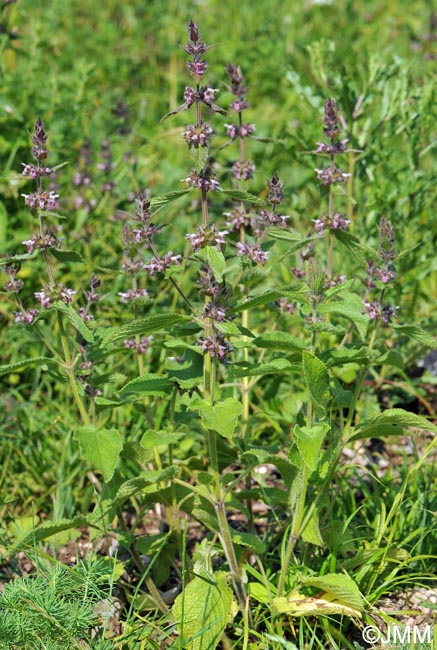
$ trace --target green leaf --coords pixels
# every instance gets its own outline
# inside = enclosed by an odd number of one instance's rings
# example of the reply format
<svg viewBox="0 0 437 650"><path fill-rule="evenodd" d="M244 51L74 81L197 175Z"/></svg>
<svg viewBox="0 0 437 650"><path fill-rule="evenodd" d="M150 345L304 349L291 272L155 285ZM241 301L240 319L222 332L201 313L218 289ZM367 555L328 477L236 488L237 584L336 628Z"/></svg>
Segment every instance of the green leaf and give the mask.
<svg viewBox="0 0 437 650"><path fill-rule="evenodd" d="M233 398L228 398L221 402L217 402L213 405L205 400L196 400L191 407L198 411L201 417L203 425L206 429L211 429L226 438L232 438L240 416L242 412L242 406L240 402Z"/></svg>
<svg viewBox="0 0 437 650"><path fill-rule="evenodd" d="M79 442L81 450L82 456L93 464L93 466L101 471L107 483L112 477L118 462L119 456L122 449L122 442L121 437L117 429L112 429L98 428L93 425L86 425L79 428L76 432L74 438Z"/></svg>
<svg viewBox="0 0 437 650"><path fill-rule="evenodd" d="M157 331L162 330L185 321L189 320L189 317L176 314L157 314L145 318L134 320L125 325L118 327L104 328L98 332L102 334L101 343L103 346L113 342L134 337L137 335L147 335Z"/></svg>
<svg viewBox="0 0 437 650"><path fill-rule="evenodd" d="M144 471L142 475L126 481L119 487L115 496L111 503L112 507L117 507L133 496L152 486L156 486L162 482L165 482L172 479L177 472L177 467L171 466L161 470L156 470Z"/></svg>
<svg viewBox="0 0 437 650"><path fill-rule="evenodd" d="M366 335L369 319L368 315L362 313L363 306L361 297L356 294L350 293L341 295L342 300L329 303L322 303L318 308L319 314L331 314L343 316L349 320L355 325L362 340L364 340Z"/></svg>
<svg viewBox="0 0 437 650"><path fill-rule="evenodd" d="M363 365L368 365L372 359L375 359L378 353L369 349L368 347L363 347L357 348L353 347L349 348L345 347L340 349L331 349L320 354L320 360L325 363L327 368L339 366L350 363L357 363Z"/></svg>
<svg viewBox="0 0 437 650"><path fill-rule="evenodd" d="M256 553L261 554L266 551L266 544L263 542L254 534L236 530L230 527L230 531L233 543L239 546L248 547Z"/></svg>
<svg viewBox="0 0 437 650"><path fill-rule="evenodd" d="M314 587L323 591L325 596L329 594L334 600L345 603L355 608L361 612L364 608L364 601L356 583L347 574L326 574L322 576L310 577L303 577L301 581L303 585Z"/></svg>
<svg viewBox="0 0 437 650"><path fill-rule="evenodd" d="M322 547L326 546L320 531L319 522L319 515L317 511L318 510L314 510L307 524L302 532L302 540L307 543Z"/></svg>
<svg viewBox="0 0 437 650"><path fill-rule="evenodd" d="M170 380L176 381L180 387L189 390L194 387L198 386L201 382L203 377L203 359L202 355L191 350L186 350L183 361L181 362L176 359L166 358L165 367Z"/></svg>
<svg viewBox="0 0 437 650"><path fill-rule="evenodd" d="M222 252L218 250L215 246L207 246L198 251L197 256L203 261L208 264L213 272L215 280L220 283L223 281L223 275L226 269L226 261Z"/></svg>
<svg viewBox="0 0 437 650"><path fill-rule="evenodd" d="M214 650L217 646L230 619L233 599L232 591L227 584L226 574L222 571L213 576L213 581L209 575L204 577L196 576L176 599L173 606L172 611L179 633L181 646L186 650Z"/></svg>
<svg viewBox="0 0 437 650"><path fill-rule="evenodd" d="M95 401L96 405L104 407L114 407L114 408L122 406L122 402L106 398L100 396L96 396Z"/></svg>
<svg viewBox="0 0 437 650"><path fill-rule="evenodd" d="M57 260L61 262L83 262L84 260L82 256L78 253L76 251L53 248L49 250Z"/></svg>
<svg viewBox="0 0 437 650"><path fill-rule="evenodd" d="M352 253L360 258L362 258L367 255L372 255L370 256L375 257L375 251L371 248L367 246L362 244L358 238L350 232L336 229L331 231L339 242L340 242Z"/></svg>
<svg viewBox="0 0 437 650"><path fill-rule="evenodd" d="M351 438L351 440L373 437L380 437L386 435L399 435L405 432L405 428L412 427L437 433L437 426L433 424L423 417L402 409L394 408L392 409L387 409L372 421L365 425L355 434Z"/></svg>
<svg viewBox="0 0 437 650"><path fill-rule="evenodd" d="M235 200L239 200L251 203L255 205L262 206L266 205L265 201L254 195L247 192L235 189L224 189L220 188L218 191L230 197Z"/></svg>
<svg viewBox="0 0 437 650"><path fill-rule="evenodd" d="M21 551L28 547L35 549L35 544L63 531L87 525L89 520L84 516L79 516L73 519L61 519L57 521L46 521L18 540L10 547L8 547L8 552L11 556L20 550Z"/></svg>
<svg viewBox="0 0 437 650"><path fill-rule="evenodd" d="M276 331L268 332L254 339L252 343L258 347L286 353L295 352L298 350L306 349L307 345L304 339L296 337L286 332Z"/></svg>
<svg viewBox="0 0 437 650"><path fill-rule="evenodd" d="M60 365L58 363L55 359L47 357L34 357L32 358L24 359L21 361L10 364L7 364L0 366L0 376L11 372L17 370L26 368L35 365L41 367L45 365L49 365L56 368Z"/></svg>
<svg viewBox="0 0 437 650"><path fill-rule="evenodd" d="M293 432L301 456L303 461L310 471L316 471L324 438L327 432L330 428L327 423L319 423L311 427L295 425Z"/></svg>
<svg viewBox="0 0 437 650"><path fill-rule="evenodd" d="M405 335L418 341L427 347L433 349L433 350L437 349L437 338L429 334L425 331L420 328L421 327L406 325L393 325L393 328L398 332Z"/></svg>
<svg viewBox="0 0 437 650"><path fill-rule="evenodd" d="M348 604L334 600L328 597L324 598L322 597L318 598L305 595L296 591L285 597L277 597L273 598L274 605L278 613L282 613L292 617L309 617L338 615L354 617L358 618L361 617L361 612Z"/></svg>
<svg viewBox="0 0 437 650"><path fill-rule="evenodd" d="M165 445L172 444L176 442L185 435L182 433L163 431L155 431L149 428L143 435L140 441L140 444L142 448L147 450L152 449L161 445Z"/></svg>
<svg viewBox="0 0 437 650"><path fill-rule="evenodd" d="M237 304L231 311L231 313L236 313L252 309L256 307L263 306L267 304L278 300L284 296L292 301L301 301L306 299L306 295L309 291L308 287L290 285L276 290L271 290L255 297Z"/></svg>
<svg viewBox="0 0 437 650"><path fill-rule="evenodd" d="M283 240L287 241L292 242L287 248L287 256L294 252L302 248L307 245L311 242L319 238L318 234L310 237L305 237L295 231L291 229L285 228L275 228L273 227L268 230L268 235L274 239Z"/></svg>
<svg viewBox="0 0 437 650"><path fill-rule="evenodd" d="M327 401L329 397L329 376L328 371L324 363L319 359L308 351L304 351L302 356L303 362L303 371L304 379L316 412L320 415L324 414Z"/></svg>
<svg viewBox="0 0 437 650"><path fill-rule="evenodd" d="M287 359L280 358L261 364L253 364L244 369L241 369L234 367L230 369L229 374L231 378L237 378L249 376L256 376L270 374L281 373L295 369L300 369L300 366L291 364Z"/></svg>
<svg viewBox="0 0 437 650"><path fill-rule="evenodd" d="M162 196L154 197L150 199L150 204L152 208L164 206L189 192L189 190L180 190L178 191L173 191L166 194Z"/></svg>
<svg viewBox="0 0 437 650"><path fill-rule="evenodd" d="M72 306L70 304L66 304L60 301L56 301L53 306L55 310L61 312L75 329L79 332L83 339L89 343L92 343L94 340L94 336L92 331L88 327Z"/></svg>
<svg viewBox="0 0 437 650"><path fill-rule="evenodd" d="M172 391L173 385L167 376L155 374L145 374L130 381L121 388L120 393L123 396L140 393L142 395L147 394L149 395L164 396Z"/></svg>

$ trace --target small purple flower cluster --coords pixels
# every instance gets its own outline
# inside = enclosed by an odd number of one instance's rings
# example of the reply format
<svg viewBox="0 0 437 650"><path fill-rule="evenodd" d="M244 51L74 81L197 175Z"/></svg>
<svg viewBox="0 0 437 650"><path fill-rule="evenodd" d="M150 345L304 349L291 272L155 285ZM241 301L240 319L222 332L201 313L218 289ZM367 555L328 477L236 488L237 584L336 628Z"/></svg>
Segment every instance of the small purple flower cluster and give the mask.
<svg viewBox="0 0 437 650"><path fill-rule="evenodd" d="M378 250L379 264L372 260L368 263L364 283L366 287L366 294L363 300L363 312L368 314L371 320L379 318L385 323L389 323L392 318L396 316L397 307L386 304L382 304L378 301L372 301L368 299L370 292L377 287L377 281L381 282L383 287L382 291L384 292L387 285L393 282L396 277L396 273L394 269L394 262L397 256L395 245L395 236L394 229L390 222L385 218L381 218L379 229L380 246Z"/></svg>
<svg viewBox="0 0 437 650"><path fill-rule="evenodd" d="M216 332L215 336L208 336L207 338L203 338L199 339L198 343L200 346L203 353L209 353L211 358L217 357L218 359L223 360L226 356L232 349L232 347L228 341L226 341L222 335Z"/></svg>
<svg viewBox="0 0 437 650"><path fill-rule="evenodd" d="M225 237L228 233L228 230L218 231L215 225L207 226L208 227L202 226L198 227L194 233L185 235L185 238L190 241L194 252L198 252L202 248L206 246L215 246L220 251L223 244L225 244Z"/></svg>
<svg viewBox="0 0 437 650"><path fill-rule="evenodd" d="M41 210L46 210L50 211L55 210L58 206L57 198L58 200L59 195L52 192L42 191L38 191L33 193L27 194L22 194L25 200L25 204L32 209L38 208Z"/></svg>
<svg viewBox="0 0 437 650"><path fill-rule="evenodd" d="M256 214L251 214L249 218L245 214L238 210L231 213L226 213L229 218L228 225L233 227L234 230L239 230L242 226L250 225L256 238L263 239L268 229L271 225L282 227L286 227L286 223L288 216L277 214L276 211L277 206L283 201L283 191L284 185L280 183L278 172L276 172L268 184L269 190L267 199L271 206L269 210L262 210ZM236 244L237 248L237 255L241 257L245 257L257 264L264 266L268 260L269 253L262 250L260 242L256 241L252 242L241 241Z"/></svg>
<svg viewBox="0 0 437 650"><path fill-rule="evenodd" d="M111 177L112 170L116 167L116 164L112 162L112 154L109 139L104 139L101 145L101 162L97 164L97 169L104 173L104 179L102 183L101 188L102 192L111 193L115 186L115 184Z"/></svg>
<svg viewBox="0 0 437 650"><path fill-rule="evenodd" d="M248 136L253 134L256 130L255 124L246 123L239 126L235 124L225 124L227 136L232 140L235 140L239 138L244 138Z"/></svg>
<svg viewBox="0 0 437 650"><path fill-rule="evenodd" d="M188 177L182 180L186 186L191 185L206 192L210 191L214 191L219 188L219 184L215 177L213 171L209 168L205 168L201 172L197 172L194 168Z"/></svg>
<svg viewBox="0 0 437 650"><path fill-rule="evenodd" d="M49 288L44 289L38 292L34 292L34 297L38 300L43 308L47 309L51 307L53 302L60 300L66 304L71 304L73 297L76 293L76 291L65 287L63 284L58 284L53 289Z"/></svg>
<svg viewBox="0 0 437 650"><path fill-rule="evenodd" d="M341 230L345 231L350 223L350 220L347 219L345 214L341 213L336 213L331 217L327 214L322 214L321 218L313 220L315 230L317 234L322 235L324 234L325 230Z"/></svg>
<svg viewBox="0 0 437 650"><path fill-rule="evenodd" d="M151 335L147 337L143 337L138 341L134 339L128 339L124 341L125 348L133 350L138 354L143 355L146 353L152 342L153 338Z"/></svg>
<svg viewBox="0 0 437 650"><path fill-rule="evenodd" d="M321 169L316 168L317 179L321 181L325 186L347 182L351 175L350 173L346 173L338 166L334 165L334 159L335 155L345 153L348 141L348 139L338 140L340 130L338 112L337 106L333 100L329 98L325 101L324 110L324 116L323 129L326 136L331 141L328 143L317 143L316 154L328 154L330 158L330 165Z"/></svg>
<svg viewBox="0 0 437 650"><path fill-rule="evenodd" d="M295 311L295 307L292 303L288 302L287 298L284 297L279 300L278 305L281 311L288 314L293 315Z"/></svg>
<svg viewBox="0 0 437 650"><path fill-rule="evenodd" d="M152 276L156 273L160 273L164 272L169 268L174 265L180 265L181 259L181 255L174 255L173 251L169 251L162 257L155 257L149 260L149 263L144 265L144 268L148 270L150 276Z"/></svg>
<svg viewBox="0 0 437 650"><path fill-rule="evenodd" d="M317 179L322 181L323 185L330 185L340 183L345 183L351 175L350 173L345 173L341 168L337 167L334 168L328 167L321 169L316 168L315 170L317 174Z"/></svg>
<svg viewBox="0 0 437 650"><path fill-rule="evenodd" d="M27 247L27 254L32 254L35 249L40 250L45 250L58 247L61 241L53 231L47 231L42 235L35 233L29 240L25 240L21 243Z"/></svg>
<svg viewBox="0 0 437 650"><path fill-rule="evenodd" d="M20 263L9 262L1 269L9 279L3 287L3 291L8 292L14 293L18 294L18 293L22 288L24 284L22 280L15 277L22 267Z"/></svg>
<svg viewBox="0 0 437 650"><path fill-rule="evenodd" d="M81 190L81 194L76 196L74 203L74 207L77 209L82 209L89 213L97 206L97 200L92 194L91 189L93 185L92 159L91 152L91 141L87 138L80 149L78 168L73 178L73 183L76 188Z"/></svg>
<svg viewBox="0 0 437 650"><path fill-rule="evenodd" d="M390 323L393 318L396 317L397 307L385 304L386 305L381 305L379 301L375 301L371 302L363 301L363 308L362 313L367 313L371 321L372 320L381 319L386 324Z"/></svg>
<svg viewBox="0 0 437 650"><path fill-rule="evenodd" d="M238 180L249 180L253 177L255 169L255 165L250 161L237 161L233 164L232 169L234 177Z"/></svg>
<svg viewBox="0 0 437 650"><path fill-rule="evenodd" d="M237 256L244 256L250 259L256 264L260 264L261 266L265 266L269 255L269 253L262 250L260 245L255 243L247 243L237 242Z"/></svg>
<svg viewBox="0 0 437 650"><path fill-rule="evenodd" d="M144 289L129 289L125 292L119 292L118 294L121 303L129 303L149 298L148 290Z"/></svg>
<svg viewBox="0 0 437 650"><path fill-rule="evenodd" d="M90 312L91 307L100 300L100 294L95 291L100 286L101 282L100 279L93 275L92 275L90 279L90 290L84 290L83 293L87 301L86 307L80 307L78 311L79 314L84 321L90 321L94 320L94 316Z"/></svg>
<svg viewBox="0 0 437 650"><path fill-rule="evenodd" d="M22 176L28 176L32 179L38 179L36 178L47 176L51 174L53 170L51 168L43 166L38 167L33 164L21 163L23 167Z"/></svg>
<svg viewBox="0 0 437 650"><path fill-rule="evenodd" d="M245 159L244 139L252 135L256 130L256 125L252 123L245 123L243 120L243 111L249 107L249 103L246 98L246 94L248 89L244 82L244 79L240 67L230 63L227 67L227 71L230 81L229 91L236 97L230 104L231 109L238 114L238 123L225 124L227 135L231 141L240 140L240 157L239 161L235 162L232 167L233 175L237 181L252 179L255 170L255 166L253 162Z"/></svg>
<svg viewBox="0 0 437 650"><path fill-rule="evenodd" d="M220 306L213 302L206 303L202 317L205 319L209 318L219 323L223 322L226 317L226 313L223 307Z"/></svg>
<svg viewBox="0 0 437 650"><path fill-rule="evenodd" d="M197 149L200 147L208 147L209 141L213 134L213 130L210 125L201 121L198 127L196 124L187 125L185 130L182 134L189 147Z"/></svg>

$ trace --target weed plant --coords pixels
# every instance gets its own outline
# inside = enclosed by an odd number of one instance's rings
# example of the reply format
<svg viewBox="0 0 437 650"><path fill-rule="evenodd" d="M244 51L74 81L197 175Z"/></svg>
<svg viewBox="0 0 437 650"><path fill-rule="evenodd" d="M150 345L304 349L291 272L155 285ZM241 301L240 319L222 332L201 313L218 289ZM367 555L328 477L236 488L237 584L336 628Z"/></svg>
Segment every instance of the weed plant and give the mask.
<svg viewBox="0 0 437 650"><path fill-rule="evenodd" d="M12 251L2 259L9 342L0 371L11 382L4 421L6 468L17 465L14 437L20 439L20 463L28 462L36 487L53 437L68 449L57 472L51 465L44 471L56 488L56 516L27 532L25 520L2 528L6 553L39 548L44 539L86 526L97 536L115 537L136 564L136 586L124 582L126 613L119 647L225 648L352 647L379 597L406 585L431 582L435 556L432 543L434 410L407 374L411 360L436 346L430 325L416 322L413 315L426 287L405 272L405 259L423 271L433 234L424 235L425 257L406 246L426 213L409 225L417 201L430 202L431 177L418 161L417 150L429 118L432 89L424 81L413 100L424 107L412 120L405 97L409 72L389 70L376 58L355 79L347 75L345 92L329 64L329 46L322 41L309 47L311 64L321 86L340 90L341 101L313 94L291 67L286 78L310 104L318 132L301 125L301 161L292 163L300 181L290 180L291 209L284 215L289 182L284 149L277 159L279 172L268 168L275 135L252 121L252 90L240 61L226 64L223 94L208 81L214 50L202 40L197 23L190 19L185 51L190 82L183 87L178 104L179 71L172 80L169 111L159 129L184 118L182 139L171 126L166 136L186 143L192 164L182 173L181 147L158 172L184 184L158 196L137 183L137 152L114 155L110 139L103 137L96 171L93 167L93 142L82 137L79 162L73 177L75 192L67 197L75 223L64 222L62 211L62 175L71 173L49 152L46 120L36 119L31 136L32 160L22 159L22 176L29 185L21 192L28 212L12 216L26 253ZM395 138L405 132L404 160L392 164L400 185L415 181L413 196L405 190L408 209L391 190L381 171L393 158L378 138L376 121L363 122L372 87L383 92L380 121ZM375 464L353 469L359 450L375 439L392 440L409 438L413 454L386 484L373 476ZM377 391L392 384L427 403L426 414L378 403ZM119 135L118 150L131 143L127 106L118 102L115 115ZM91 624L91 609L80 628L70 631L76 643ZM142 529L145 513L159 523L153 536ZM404 120L396 127L396 97L404 97ZM63 642L40 620L50 643ZM25 587L50 591L36 578ZM368 74L366 90L360 95L356 85ZM61 145L73 135L59 132ZM50 149L57 148L54 125ZM177 71L181 64L168 53ZM193 553L189 540L198 537Z"/></svg>

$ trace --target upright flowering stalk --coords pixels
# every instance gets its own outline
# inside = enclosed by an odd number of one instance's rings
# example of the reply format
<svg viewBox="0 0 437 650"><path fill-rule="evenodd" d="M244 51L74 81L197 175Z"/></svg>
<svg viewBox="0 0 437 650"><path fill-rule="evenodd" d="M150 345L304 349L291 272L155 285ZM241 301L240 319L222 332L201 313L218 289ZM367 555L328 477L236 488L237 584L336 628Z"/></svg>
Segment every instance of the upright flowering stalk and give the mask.
<svg viewBox="0 0 437 650"><path fill-rule="evenodd" d="M395 235L394 230L390 222L383 217L380 222L379 231L380 244L378 252L378 262L370 261L367 266L365 282L366 290L363 302L363 313L367 313L370 319L374 321L376 326L379 320L388 324L396 314L396 307L384 302L384 298L386 287L394 281L396 277L394 266L394 262L397 256L395 245ZM377 300L371 300L371 295L375 289L380 292Z"/></svg>
<svg viewBox="0 0 437 650"><path fill-rule="evenodd" d="M329 165L321 168L316 168L317 178L325 186L329 186L328 213L323 213L318 219L314 220L314 228L317 233L322 235L326 229L329 233L326 278L326 285L329 287L344 281L345 277L333 278L333 264L334 230L346 230L350 222L344 213L335 211L333 185L347 183L351 175L344 172L337 164L335 160L338 155L347 152L348 139L339 139L341 129L339 123L338 110L334 100L329 98L325 101L324 110L323 132L330 142L321 142L317 143L316 153L329 156Z"/></svg>
<svg viewBox="0 0 437 650"><path fill-rule="evenodd" d="M247 88L240 67L231 63L226 67L230 82L229 89L234 96L230 106L231 110L237 117L236 121L226 124L226 132L230 142L239 142L239 159L233 164L232 171L235 188L242 189L243 183L251 179L255 170L255 165L250 161L246 159L246 152L245 141L247 137L254 133L256 129L255 124L244 122L243 113L250 106L246 96ZM228 217L227 228L239 232L239 241L237 247L239 256L252 253L252 259L257 256L257 261L263 265L265 262L261 251L248 250L250 246L246 242L246 229L250 222L250 217L247 215L244 202L240 200L231 212L224 213ZM241 388L242 398L242 438L248 444L248 431L250 392L248 377L243 377ZM245 309L242 313L242 326L248 329L249 325L249 312ZM249 358L248 348L244 347L243 358L247 365ZM250 488L251 477L247 476L247 484ZM251 500L247 503L251 516ZM250 523L252 527L252 515Z"/></svg>
<svg viewBox="0 0 437 650"><path fill-rule="evenodd" d="M207 194L217 190L219 186L208 157L209 143L213 133L212 127L203 119L202 111L205 107L213 112L225 113L214 103L216 90L202 83L209 66L203 56L210 48L200 39L198 27L191 19L188 25L188 42L183 49L190 58L186 66L194 81L194 86L186 86L184 93L184 103L175 112L183 111L195 106L195 123L186 125L183 135L195 163L190 175L184 179L185 186L192 186L199 190L201 195L202 223L194 232L186 235L191 243L194 252L200 253L205 248L206 260L209 248L216 248L219 252L225 243L226 230L220 231L215 225L210 223ZM207 262L202 266L197 284L200 292L205 298L202 318L204 325L204 334L199 343L204 354L203 395L205 400L212 403L214 396L214 387L218 360L224 359L230 348L217 327L227 316L221 301L225 289L214 272ZM207 428L207 443L214 488L214 502L220 533L220 537L230 569L235 591L243 612L246 601L245 590L230 532L224 504L224 491L220 479L217 447L216 432Z"/></svg>
<svg viewBox="0 0 437 650"><path fill-rule="evenodd" d="M77 384L74 367L80 355L73 357L65 328L63 312L67 307L71 310L71 304L76 294L74 290L55 280L55 265L56 257L62 256L61 241L57 233L57 229L47 224L47 218L55 215L54 211L58 205L59 195L53 190L45 189L44 179L54 174L60 166L53 168L48 167L46 162L50 154L46 145L48 137L42 119L37 119L31 136L33 163L23 163L22 175L31 179L35 184L34 191L23 194L25 205L29 207L32 215L36 217L38 224L37 230L29 239L22 242L26 246L28 254L39 253L44 260L47 276L42 288L33 294L43 310L55 307L62 348L62 353L57 351L55 345L42 334L36 321L41 310L33 308L25 310L19 297L23 282L15 277L21 266L13 262L5 264L4 271L9 278L4 290L14 292L19 309L15 314L15 322L27 325L35 324L36 330L55 359L62 365L69 380L72 393L84 424L90 424L90 418ZM98 299L99 295L95 291L99 284L98 278L91 278L90 291L86 292L87 304L74 315L70 313L71 318L79 317L86 321L92 320L91 307ZM94 393L89 384L90 392L83 391L92 397ZM91 373L91 367L87 367L87 373ZM87 363L86 357L83 363Z"/></svg>

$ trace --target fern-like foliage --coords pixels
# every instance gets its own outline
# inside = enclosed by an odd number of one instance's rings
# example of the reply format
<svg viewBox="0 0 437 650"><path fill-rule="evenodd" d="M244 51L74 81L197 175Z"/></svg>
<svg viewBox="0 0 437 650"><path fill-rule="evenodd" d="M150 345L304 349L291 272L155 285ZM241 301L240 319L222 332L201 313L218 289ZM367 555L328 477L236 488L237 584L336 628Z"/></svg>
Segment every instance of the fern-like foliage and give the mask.
<svg viewBox="0 0 437 650"><path fill-rule="evenodd" d="M109 596L112 570L111 563L102 558L96 561L83 562L71 568L58 562L47 569L40 569L37 575L22 577L8 583L0 594L0 637L2 650L55 650L93 648L93 650L109 650L114 647L112 643L99 640L91 641L90 629L98 625L99 621L94 609L97 602Z"/></svg>

